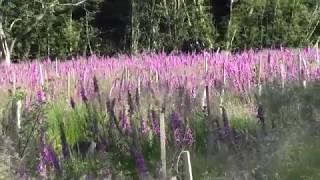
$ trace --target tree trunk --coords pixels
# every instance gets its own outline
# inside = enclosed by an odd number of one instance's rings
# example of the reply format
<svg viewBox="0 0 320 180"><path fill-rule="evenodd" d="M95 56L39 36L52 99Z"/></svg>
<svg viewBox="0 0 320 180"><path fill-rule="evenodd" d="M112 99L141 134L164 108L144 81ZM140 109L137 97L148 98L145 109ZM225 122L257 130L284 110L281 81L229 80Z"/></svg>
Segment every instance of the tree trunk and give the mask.
<svg viewBox="0 0 320 180"><path fill-rule="evenodd" d="M5 34L3 27L2 21L3 19L1 15L0 18L0 41L1 55L2 55L1 59L4 59L4 64L9 65L11 64L11 54Z"/></svg>
<svg viewBox="0 0 320 180"><path fill-rule="evenodd" d="M9 52L5 53L5 64L9 66L10 66L11 62L11 54L12 53Z"/></svg>

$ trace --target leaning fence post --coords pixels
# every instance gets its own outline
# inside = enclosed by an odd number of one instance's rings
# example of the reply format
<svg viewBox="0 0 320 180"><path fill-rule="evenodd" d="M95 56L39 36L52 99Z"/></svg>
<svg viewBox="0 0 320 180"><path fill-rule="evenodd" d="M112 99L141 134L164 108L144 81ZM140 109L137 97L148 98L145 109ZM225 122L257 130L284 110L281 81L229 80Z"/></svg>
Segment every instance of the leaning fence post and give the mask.
<svg viewBox="0 0 320 180"><path fill-rule="evenodd" d="M166 142L165 125L164 113L164 109L162 109L162 112L160 114L160 140L161 156L161 178L162 180L166 180L167 176L166 171Z"/></svg>

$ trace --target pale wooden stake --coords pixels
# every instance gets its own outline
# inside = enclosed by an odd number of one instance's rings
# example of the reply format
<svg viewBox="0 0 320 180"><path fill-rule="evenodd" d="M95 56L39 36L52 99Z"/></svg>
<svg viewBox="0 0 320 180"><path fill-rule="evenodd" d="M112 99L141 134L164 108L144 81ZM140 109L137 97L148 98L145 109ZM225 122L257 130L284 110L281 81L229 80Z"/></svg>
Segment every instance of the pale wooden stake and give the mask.
<svg viewBox="0 0 320 180"><path fill-rule="evenodd" d="M262 93L261 77L261 72L262 70L261 65L262 67L261 62L261 56L259 56L258 69L258 96L260 97Z"/></svg>
<svg viewBox="0 0 320 180"><path fill-rule="evenodd" d="M220 111L221 115L223 113L222 109L224 102L225 88L226 79L225 74L225 63L223 63L222 71L224 72L222 72L223 78L222 87L221 91L220 102Z"/></svg>
<svg viewBox="0 0 320 180"><path fill-rule="evenodd" d="M159 81L159 74L157 70L156 71L156 83L160 82Z"/></svg>
<svg viewBox="0 0 320 180"><path fill-rule="evenodd" d="M138 76L138 85L137 83L138 92L139 98L141 94L141 78L142 77Z"/></svg>
<svg viewBox="0 0 320 180"><path fill-rule="evenodd" d="M319 41L317 41L316 46L316 58L318 65L320 65L319 52Z"/></svg>
<svg viewBox="0 0 320 180"><path fill-rule="evenodd" d="M16 103L16 115L17 127L19 131L21 128L21 115L22 103L20 99L18 99ZM16 92L16 76L17 75L13 74L13 93L15 96Z"/></svg>
<svg viewBox="0 0 320 180"><path fill-rule="evenodd" d="M22 129L21 128L21 115L22 103L20 99L16 102L16 109L17 107L16 111L17 125L18 130Z"/></svg>
<svg viewBox="0 0 320 180"><path fill-rule="evenodd" d="M71 84L70 75L70 71L68 71L67 76L67 91L68 101L71 97Z"/></svg>
<svg viewBox="0 0 320 180"><path fill-rule="evenodd" d="M208 59L206 57L205 62L205 72L207 75L208 71Z"/></svg>
<svg viewBox="0 0 320 180"><path fill-rule="evenodd" d="M222 87L221 93L220 104L222 106L224 102L225 88L226 80L225 67L225 63L223 63L223 67L222 69L223 73L222 71L223 78Z"/></svg>
<svg viewBox="0 0 320 180"><path fill-rule="evenodd" d="M285 70L285 66L283 62L282 62L280 66L281 76L281 86L284 91L285 85L285 72L286 74Z"/></svg>
<svg viewBox="0 0 320 180"><path fill-rule="evenodd" d="M309 73L308 72L307 64L304 58L302 58L302 61L304 70L303 83L303 87L306 88L307 84L306 79Z"/></svg>
<svg viewBox="0 0 320 180"><path fill-rule="evenodd" d="M44 81L45 83L48 79L47 70L45 70L44 73Z"/></svg>
<svg viewBox="0 0 320 180"><path fill-rule="evenodd" d="M42 65L40 63L39 67L40 75L40 85L43 86L44 84L43 73L42 69Z"/></svg>
<svg viewBox="0 0 320 180"><path fill-rule="evenodd" d="M76 69L72 68L72 77L74 84L76 81L76 79L75 70Z"/></svg>
<svg viewBox="0 0 320 180"><path fill-rule="evenodd" d="M16 75L14 72L13 77L13 94L15 94L16 90Z"/></svg>
<svg viewBox="0 0 320 180"><path fill-rule="evenodd" d="M166 142L165 125L164 112L161 112L160 115L160 137L161 145L160 143L161 149L161 179L166 180L166 149Z"/></svg>
<svg viewBox="0 0 320 180"><path fill-rule="evenodd" d="M298 72L299 70L298 74L299 78L299 83L301 83L302 79L302 67L301 63L302 65L301 60L302 60L301 55L300 49L299 50L298 66Z"/></svg>
<svg viewBox="0 0 320 180"><path fill-rule="evenodd" d="M58 61L56 57L55 60L55 72L57 77L59 77L58 68Z"/></svg>
<svg viewBox="0 0 320 180"><path fill-rule="evenodd" d="M209 86L206 86L205 90L206 98L206 103L207 109L208 117L210 117L210 106L209 91Z"/></svg>
<svg viewBox="0 0 320 180"><path fill-rule="evenodd" d="M204 89L202 100L202 106L204 110L207 106L206 99L206 89Z"/></svg>

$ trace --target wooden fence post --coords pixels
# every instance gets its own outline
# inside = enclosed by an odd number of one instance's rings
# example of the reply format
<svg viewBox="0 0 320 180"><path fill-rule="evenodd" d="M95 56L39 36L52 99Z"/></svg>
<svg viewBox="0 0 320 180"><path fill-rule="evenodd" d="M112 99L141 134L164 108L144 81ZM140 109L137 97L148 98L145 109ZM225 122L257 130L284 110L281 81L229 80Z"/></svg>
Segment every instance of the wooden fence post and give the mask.
<svg viewBox="0 0 320 180"><path fill-rule="evenodd" d="M285 70L285 66L283 62L283 60L280 65L281 80L281 87L283 91L285 87L285 74L286 74Z"/></svg>
<svg viewBox="0 0 320 180"><path fill-rule="evenodd" d="M259 56L258 67L258 96L260 97L262 93L261 76L262 69L261 66L262 68L261 56Z"/></svg>
<svg viewBox="0 0 320 180"><path fill-rule="evenodd" d="M162 110L162 112L160 114L160 137L161 159L161 178L162 180L166 180L167 176L166 171L166 138L165 127L164 110Z"/></svg>
<svg viewBox="0 0 320 180"><path fill-rule="evenodd" d="M39 67L40 75L40 84L42 88L44 85L44 79L43 75L42 66L40 63Z"/></svg>
<svg viewBox="0 0 320 180"><path fill-rule="evenodd" d="M59 77L58 68L58 61L56 57L55 60L55 72L57 77Z"/></svg>
<svg viewBox="0 0 320 180"><path fill-rule="evenodd" d="M316 60L318 64L319 65L320 65L319 52L319 41L317 41L316 46Z"/></svg>
<svg viewBox="0 0 320 180"><path fill-rule="evenodd" d="M71 84L70 75L70 71L68 71L67 74L67 92L68 100L70 100L71 96Z"/></svg>
<svg viewBox="0 0 320 180"><path fill-rule="evenodd" d="M22 104L21 99L17 99L17 101L15 105L16 107L16 120L18 132L21 128L21 114ZM16 76L17 75L13 74L13 95L16 96Z"/></svg>

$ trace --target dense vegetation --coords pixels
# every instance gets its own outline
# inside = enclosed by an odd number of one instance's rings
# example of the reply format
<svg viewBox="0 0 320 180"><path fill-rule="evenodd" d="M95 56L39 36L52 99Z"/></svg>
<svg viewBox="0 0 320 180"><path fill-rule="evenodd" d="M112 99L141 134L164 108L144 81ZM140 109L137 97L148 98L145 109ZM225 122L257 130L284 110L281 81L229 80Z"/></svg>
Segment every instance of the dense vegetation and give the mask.
<svg viewBox="0 0 320 180"><path fill-rule="evenodd" d="M317 0L133 0L0 0L0 58L6 65L0 64L0 179L164 179L168 178L183 179L236 179L242 180L261 179L289 180L296 179L320 179L320 143L319 139L320 115L320 57L318 44L320 39L320 8Z"/></svg>
<svg viewBox="0 0 320 180"><path fill-rule="evenodd" d="M71 56L97 54L112 55L116 53L125 53L143 51L164 51L169 52L181 50L186 51L198 51L202 49L213 49L240 50L253 48L298 47L314 44L319 40L319 10L318 1L306 0L240 0L230 5L227 1L220 3L210 0L182 0L166 1L154 0L148 1L144 0L136 1L120 0L116 1L106 0L93 0L79 1L71 0L57 1L53 0L31 1L14 0L10 1L2 0L0 4L0 22L1 54L3 59L8 58L20 61L27 59L54 57L62 58ZM5 56L10 53L10 57Z"/></svg>
<svg viewBox="0 0 320 180"><path fill-rule="evenodd" d="M180 153L187 150L190 154L194 179L216 178L261 179L288 179L303 178L318 179L320 163L319 156L319 83L320 77L319 48L296 49L266 50L260 52L248 51L239 54L219 53L208 53L171 55L161 54L141 54L132 57L124 56L117 58L101 58L94 56L87 59L76 59L64 62L33 62L2 67L0 74L0 96L2 105L1 124L1 139L4 143L0 144L0 172L6 178L36 177L66 179L77 178L154 179L160 179L161 158L160 142L162 131L166 134L166 161L168 177L175 176L179 179L186 179L186 173ZM165 126L165 131L160 130Z"/></svg>

